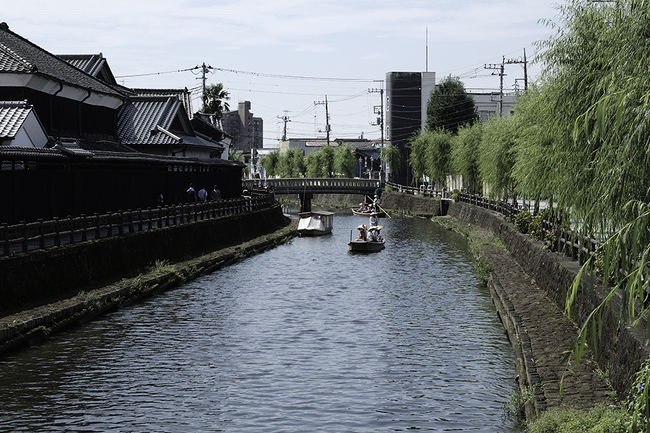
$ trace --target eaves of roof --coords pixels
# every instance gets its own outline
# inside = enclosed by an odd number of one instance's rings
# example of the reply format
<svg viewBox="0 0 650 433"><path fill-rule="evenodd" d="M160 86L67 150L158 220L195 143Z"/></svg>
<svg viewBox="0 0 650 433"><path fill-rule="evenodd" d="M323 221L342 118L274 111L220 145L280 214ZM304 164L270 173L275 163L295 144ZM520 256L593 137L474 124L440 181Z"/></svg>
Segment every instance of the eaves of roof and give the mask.
<svg viewBox="0 0 650 433"><path fill-rule="evenodd" d="M87 73L79 69L15 33L10 31L6 23L0 23L0 73L17 73L36 74L62 82L72 86L88 89L95 92L122 98L125 95Z"/></svg>

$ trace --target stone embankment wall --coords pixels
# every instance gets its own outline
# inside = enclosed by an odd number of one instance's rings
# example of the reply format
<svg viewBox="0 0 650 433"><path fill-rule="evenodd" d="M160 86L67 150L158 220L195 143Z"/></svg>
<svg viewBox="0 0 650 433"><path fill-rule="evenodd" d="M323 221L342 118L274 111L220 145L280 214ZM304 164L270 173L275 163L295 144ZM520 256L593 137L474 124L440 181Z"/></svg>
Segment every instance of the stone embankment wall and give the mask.
<svg viewBox="0 0 650 433"><path fill-rule="evenodd" d="M79 290L91 284L127 276L153 264L157 260L177 261L206 252L238 244L273 231L288 224L288 219L283 216L280 205L270 208L240 215L229 216L144 232L135 233L78 244L69 245L7 257L0 258L0 315L5 315L27 308L75 295Z"/></svg>
<svg viewBox="0 0 650 433"><path fill-rule="evenodd" d="M436 216L445 215L449 206L450 201L430 198L421 196L416 196L408 194L389 191L385 191L382 195L381 203L381 207L389 211L399 214L403 212L414 215L431 217Z"/></svg>
<svg viewBox="0 0 650 433"><path fill-rule="evenodd" d="M159 266L134 278L126 279L96 288L89 288L71 297L6 316L0 318L0 355L25 346L39 342L57 332L79 323L84 323L100 315L137 301L144 297L176 287L201 275L209 273L286 242L297 235L297 222L293 221L285 227L242 243L215 251L180 262Z"/></svg>
<svg viewBox="0 0 650 433"><path fill-rule="evenodd" d="M560 254L552 252L544 248L542 243L518 232L513 225L505 221L501 215L482 208L464 203L452 203L449 208L448 215L460 221L490 230L500 238L514 259L560 309L564 308L567 293L580 268L577 262ZM602 370L608 373L611 384L620 396L625 396L633 382L634 375L643 361L650 356L650 352L644 336L645 320L636 327L626 326L619 322L619 311L621 299L617 297L608 313L604 315L604 322L598 360ZM600 288L593 290L584 283L573 309L576 322L581 325L593 309L598 305L605 295L605 289Z"/></svg>

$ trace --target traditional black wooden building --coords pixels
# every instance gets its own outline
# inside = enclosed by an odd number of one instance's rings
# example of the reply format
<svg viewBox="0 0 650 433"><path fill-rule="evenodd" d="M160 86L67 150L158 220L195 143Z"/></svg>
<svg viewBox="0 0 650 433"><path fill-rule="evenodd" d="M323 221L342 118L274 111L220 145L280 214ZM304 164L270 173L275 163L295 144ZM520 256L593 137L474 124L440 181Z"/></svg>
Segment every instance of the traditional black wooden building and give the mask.
<svg viewBox="0 0 650 433"><path fill-rule="evenodd" d="M13 132L18 126L15 113L29 111L29 115L37 117L39 125L47 137L42 147L18 147L11 144L18 141L9 136L0 141L0 223L124 209L132 209L155 205L161 193L166 203L181 201L189 183L208 188L218 184L224 198L241 196L241 175L243 164L219 159L182 158L142 153L125 144L120 134L120 115L129 112L138 101L151 100L158 104L153 117L144 116L145 122L139 124L135 117L127 117L127 132L140 131L142 137L152 138L158 134L173 145L180 145L192 156L192 145L201 145L209 151L219 152L219 145L207 135L197 136L182 106L170 97L141 97L131 90L115 84L109 68L101 55L96 58L73 58L68 55L68 62L10 31L6 23L0 23L0 101L21 101L0 106L0 130ZM184 135L179 136L160 126L164 120L172 131L179 126Z"/></svg>

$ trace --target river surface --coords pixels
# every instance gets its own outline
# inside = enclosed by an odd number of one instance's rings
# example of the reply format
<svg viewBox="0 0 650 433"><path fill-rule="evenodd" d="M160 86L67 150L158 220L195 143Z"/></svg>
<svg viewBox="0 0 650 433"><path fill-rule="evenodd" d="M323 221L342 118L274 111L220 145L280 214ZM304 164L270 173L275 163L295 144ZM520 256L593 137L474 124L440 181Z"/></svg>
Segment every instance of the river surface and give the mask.
<svg viewBox="0 0 650 433"><path fill-rule="evenodd" d="M464 239L424 219L381 219L387 243L385 250L371 255L353 255L346 252L351 230L366 219L336 215L333 235L319 238L301 238L194 281L54 337L44 343L0 360L0 431L285 432L384 432L413 430L491 432L514 431L501 408L514 389L514 356L488 293L478 282Z"/></svg>

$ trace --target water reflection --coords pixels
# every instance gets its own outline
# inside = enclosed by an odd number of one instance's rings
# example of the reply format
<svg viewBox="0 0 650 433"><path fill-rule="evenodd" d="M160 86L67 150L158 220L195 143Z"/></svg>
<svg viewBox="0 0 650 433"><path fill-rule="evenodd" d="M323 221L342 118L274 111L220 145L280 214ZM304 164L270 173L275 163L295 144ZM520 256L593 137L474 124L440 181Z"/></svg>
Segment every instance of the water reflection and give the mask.
<svg viewBox="0 0 650 433"><path fill-rule="evenodd" d="M319 238L297 238L293 242L204 277L181 288L120 311L2 361L0 373L0 426L9 431L59 430L90 431L369 432L415 429L438 431L510 431L500 408L512 390L513 356L486 290L479 287L463 240L423 219L383 219L386 250L371 255L348 255L349 231L360 223L360 217L336 216L333 235Z"/></svg>

